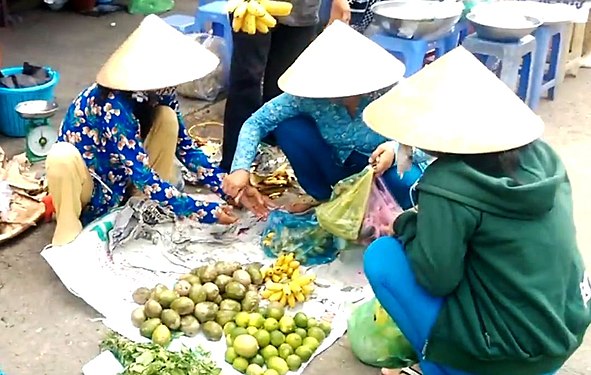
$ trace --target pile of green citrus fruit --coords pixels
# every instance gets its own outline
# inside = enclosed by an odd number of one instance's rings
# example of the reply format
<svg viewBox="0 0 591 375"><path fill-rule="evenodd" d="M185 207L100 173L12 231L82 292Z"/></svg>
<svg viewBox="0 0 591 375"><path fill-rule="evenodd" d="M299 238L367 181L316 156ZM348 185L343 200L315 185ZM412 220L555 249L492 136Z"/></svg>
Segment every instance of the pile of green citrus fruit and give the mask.
<svg viewBox="0 0 591 375"><path fill-rule="evenodd" d="M256 312L238 312L233 321L224 324L224 331L228 347L225 356L225 360L232 365L234 369L247 375L284 375L290 371L297 371L301 365L309 360L330 332L331 328L330 323L323 321L319 322L315 319L307 317L304 313L300 312L293 316L286 315L284 308L280 303L272 302L265 308L261 308Z"/></svg>

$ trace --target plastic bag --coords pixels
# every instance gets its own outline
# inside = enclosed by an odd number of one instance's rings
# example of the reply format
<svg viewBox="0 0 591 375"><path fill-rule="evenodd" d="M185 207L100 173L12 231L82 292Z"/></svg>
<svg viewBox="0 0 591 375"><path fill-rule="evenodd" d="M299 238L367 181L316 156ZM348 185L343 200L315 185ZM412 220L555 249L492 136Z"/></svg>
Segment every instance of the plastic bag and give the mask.
<svg viewBox="0 0 591 375"><path fill-rule="evenodd" d="M189 35L195 39L195 40L217 56L220 60L220 64L215 68L215 70L204 77L187 83L182 84L177 87L177 92L183 96L194 99L210 101L214 101L221 92L225 90L226 74L229 70L227 54L229 53L227 49L226 43L222 37L204 33Z"/></svg>
<svg viewBox="0 0 591 375"><path fill-rule="evenodd" d="M348 331L347 335L354 355L362 362L368 365L376 367L395 368L401 368L410 366L418 362L417 355L409 342L392 319L381 306L375 297L374 298L355 309L348 321Z"/></svg>
<svg viewBox="0 0 591 375"><path fill-rule="evenodd" d="M319 226L315 216L311 213L299 215L292 214L285 211L275 210L270 213L267 222L267 226L264 231L262 237L262 246L264 251L267 256L275 257L282 253L294 253L297 260L304 264L310 265L328 263L333 261L336 257L341 249L345 247L345 241L338 239Z"/></svg>
<svg viewBox="0 0 591 375"><path fill-rule="evenodd" d="M373 182L365 215L359 237L360 243L367 244L380 237L390 235L393 223L397 216L401 214L403 210L389 191L384 183L382 178L376 178Z"/></svg>
<svg viewBox="0 0 591 375"><path fill-rule="evenodd" d="M368 166L361 172L338 182L333 189L331 200L318 206L316 212L319 224L326 230L334 235L347 240L357 240L364 218L371 189L374 174L372 166Z"/></svg>
<svg viewBox="0 0 591 375"><path fill-rule="evenodd" d="M132 0L129 9L129 13L134 14L141 14L145 15L154 14L158 14L166 12L174 8L175 3L174 0Z"/></svg>

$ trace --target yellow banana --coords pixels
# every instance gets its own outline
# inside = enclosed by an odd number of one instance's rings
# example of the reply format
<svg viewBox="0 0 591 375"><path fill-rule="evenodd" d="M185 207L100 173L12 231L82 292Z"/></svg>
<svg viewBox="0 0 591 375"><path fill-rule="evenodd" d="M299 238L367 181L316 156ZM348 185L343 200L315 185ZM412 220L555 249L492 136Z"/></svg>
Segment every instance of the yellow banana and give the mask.
<svg viewBox="0 0 591 375"><path fill-rule="evenodd" d="M312 294L314 290L313 286L308 284L309 285L305 285L301 286L302 290L302 291L306 296Z"/></svg>
<svg viewBox="0 0 591 375"><path fill-rule="evenodd" d="M295 307L296 303L294 295L290 294L287 298L287 301L289 305L291 308Z"/></svg>
<svg viewBox="0 0 591 375"><path fill-rule="evenodd" d="M257 17L256 22L256 30L262 34L267 34L269 31L269 29L267 25L261 21L260 17ZM288 273L289 274L290 274L289 270Z"/></svg>
<svg viewBox="0 0 591 375"><path fill-rule="evenodd" d="M240 3L244 1L245 0L229 0L226 5L226 11L229 13L233 13Z"/></svg>
<svg viewBox="0 0 591 375"><path fill-rule="evenodd" d="M234 17L232 21L232 28L234 32L238 32L241 30L243 21L243 18L238 17Z"/></svg>
<svg viewBox="0 0 591 375"><path fill-rule="evenodd" d="M289 285L287 284L283 284L283 291L284 295L289 295L291 294L291 290Z"/></svg>
<svg viewBox="0 0 591 375"><path fill-rule="evenodd" d="M275 263L275 266L278 267L279 267L284 263L285 255L280 255Z"/></svg>
<svg viewBox="0 0 591 375"><path fill-rule="evenodd" d="M244 18L242 30L248 34L253 36L256 32L256 18L253 14L247 13L246 14Z"/></svg>
<svg viewBox="0 0 591 375"><path fill-rule="evenodd" d="M295 297L298 302L304 302L306 299L305 295L301 292L298 292L294 294Z"/></svg>
<svg viewBox="0 0 591 375"><path fill-rule="evenodd" d="M282 277L276 274L274 274L273 276L272 274L271 280L276 283L280 282L282 278L280 278Z"/></svg>
<svg viewBox="0 0 591 375"><path fill-rule="evenodd" d="M261 5L273 16L288 16L291 12L293 7L291 3L283 1L266 0L262 0Z"/></svg>
<svg viewBox="0 0 591 375"><path fill-rule="evenodd" d="M285 273L286 272L289 270L289 264L285 263L281 266L281 271Z"/></svg>
<svg viewBox="0 0 591 375"><path fill-rule="evenodd" d="M279 301L279 303L283 306L285 306L287 302L287 297L284 293Z"/></svg>
<svg viewBox="0 0 591 375"><path fill-rule="evenodd" d="M294 253L290 253L286 255L285 262L287 264L291 263L291 261L293 261L295 256Z"/></svg>
<svg viewBox="0 0 591 375"><path fill-rule="evenodd" d="M289 285L291 291L295 293L301 292L302 290L301 286L296 283L292 281Z"/></svg>
<svg viewBox="0 0 591 375"><path fill-rule="evenodd" d="M283 286L281 284L275 283L267 283L266 285L266 289L274 292L281 291L283 290Z"/></svg>
<svg viewBox="0 0 591 375"><path fill-rule="evenodd" d="M294 270L291 276L292 280L296 280L300 278L301 276L301 272L299 268L298 268Z"/></svg>
<svg viewBox="0 0 591 375"><path fill-rule="evenodd" d="M269 297L269 301L278 301L282 298L285 297L282 291L277 291L279 292L275 292Z"/></svg>
<svg viewBox="0 0 591 375"><path fill-rule="evenodd" d="M306 274L308 275L304 275L294 280L298 285L303 286L308 284L315 280L315 275L311 274Z"/></svg>
<svg viewBox="0 0 591 375"><path fill-rule="evenodd" d="M275 294L275 291L267 289L261 292L261 296L265 299L269 299L274 292Z"/></svg>
<svg viewBox="0 0 591 375"><path fill-rule="evenodd" d="M233 16L235 18L242 18L245 16L247 9L248 4L246 2L242 1L236 8L234 11Z"/></svg>
<svg viewBox="0 0 591 375"><path fill-rule="evenodd" d="M267 12L265 12L265 14L261 17L259 18L261 22L268 26L270 28L271 28L275 27L277 23L276 19Z"/></svg>
<svg viewBox="0 0 591 375"><path fill-rule="evenodd" d="M299 267L300 266L300 262L296 260L294 260L290 262L289 265L290 268L295 269Z"/></svg>
<svg viewBox="0 0 591 375"><path fill-rule="evenodd" d="M250 0L248 4L248 12L256 17L260 17L264 15L266 10L265 9L258 1L254 0Z"/></svg>

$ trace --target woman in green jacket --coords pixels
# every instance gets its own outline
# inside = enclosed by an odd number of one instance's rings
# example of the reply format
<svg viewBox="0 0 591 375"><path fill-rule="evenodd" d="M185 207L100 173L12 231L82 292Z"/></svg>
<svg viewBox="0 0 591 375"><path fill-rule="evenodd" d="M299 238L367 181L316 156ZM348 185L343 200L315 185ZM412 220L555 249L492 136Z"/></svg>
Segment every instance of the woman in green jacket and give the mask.
<svg viewBox="0 0 591 375"><path fill-rule="evenodd" d="M551 147L539 139L543 131L543 123L515 94L463 48L459 47L399 84L365 109L364 120L375 131L402 144L413 146L438 157L426 170L418 185L418 207L400 215L393 224L394 237L380 238L370 245L365 254L365 272L378 300L398 325L418 353L422 372L427 375L538 375L555 373L582 343L584 334L591 321L591 280L577 248L570 183L562 162Z"/></svg>

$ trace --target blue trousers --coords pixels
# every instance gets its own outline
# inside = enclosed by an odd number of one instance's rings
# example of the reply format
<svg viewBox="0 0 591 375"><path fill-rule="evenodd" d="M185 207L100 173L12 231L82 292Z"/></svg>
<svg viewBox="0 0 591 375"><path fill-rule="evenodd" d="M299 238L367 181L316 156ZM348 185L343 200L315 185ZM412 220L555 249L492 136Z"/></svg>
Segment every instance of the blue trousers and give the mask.
<svg viewBox="0 0 591 375"><path fill-rule="evenodd" d="M364 256L364 268L366 276L379 302L392 318L409 341L420 359L426 342L437 319L445 299L432 296L421 286L417 283L402 246L399 241L392 237L383 237L374 241L367 249ZM424 375L471 375L465 372L427 361L421 360L420 365Z"/></svg>
<svg viewBox="0 0 591 375"><path fill-rule="evenodd" d="M333 186L341 180L363 170L368 164L369 155L365 155L354 151L343 164L336 157L332 147L323 139L314 120L306 115L291 118L280 123L273 133L276 143L282 150L290 162L299 183L306 193L319 201L324 201L330 198ZM407 171L401 179L398 175L395 166L384 173L383 178L387 187L402 208L406 209L413 206L413 202L411 188L422 175L422 170L414 164L411 170Z"/></svg>

